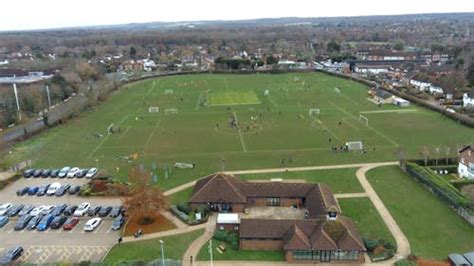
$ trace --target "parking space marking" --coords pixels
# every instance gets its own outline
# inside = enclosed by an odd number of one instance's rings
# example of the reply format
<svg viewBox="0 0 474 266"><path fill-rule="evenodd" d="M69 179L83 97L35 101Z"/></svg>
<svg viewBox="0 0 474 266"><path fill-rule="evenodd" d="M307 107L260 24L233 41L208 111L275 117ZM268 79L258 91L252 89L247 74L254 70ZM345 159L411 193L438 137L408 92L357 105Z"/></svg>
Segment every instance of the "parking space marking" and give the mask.
<svg viewBox="0 0 474 266"><path fill-rule="evenodd" d="M37 264L43 264L61 261L68 261L75 262L91 260L91 259L96 257L98 262L105 254L109 248L106 246L32 246L24 250L23 254L20 259L23 262L27 262ZM33 254L42 254L36 258ZM70 257L76 255L72 258ZM2 250L0 247L0 251Z"/></svg>

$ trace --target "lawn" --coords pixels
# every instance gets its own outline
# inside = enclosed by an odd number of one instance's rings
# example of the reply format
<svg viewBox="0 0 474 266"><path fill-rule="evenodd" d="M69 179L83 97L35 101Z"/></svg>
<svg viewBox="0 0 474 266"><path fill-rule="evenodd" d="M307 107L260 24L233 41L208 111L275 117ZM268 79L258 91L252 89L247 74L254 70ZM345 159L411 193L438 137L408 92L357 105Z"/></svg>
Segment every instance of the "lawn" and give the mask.
<svg viewBox="0 0 474 266"><path fill-rule="evenodd" d="M193 188L191 187L173 194L168 197L169 204L172 205L176 205L179 203L185 203L188 201L192 194Z"/></svg>
<svg viewBox="0 0 474 266"><path fill-rule="evenodd" d="M275 178L304 180L308 183L323 183L329 185L334 193L353 193L364 192L364 191L355 174L358 168L344 168L340 169L320 170L311 171L291 172L287 172L267 174L256 174L238 175L239 178L250 180L259 180Z"/></svg>
<svg viewBox="0 0 474 266"><path fill-rule="evenodd" d="M213 260L235 260L246 261L244 260L253 261L285 261L284 252L280 251L264 251L242 250L235 250L231 249L229 245L225 243L226 247L226 251L221 254L216 249L217 246L222 243L221 241L213 240ZM208 251L208 244L202 247L198 254L197 260L205 261L210 260L210 255Z"/></svg>
<svg viewBox="0 0 474 266"><path fill-rule="evenodd" d="M367 87L356 82L320 73L289 73L285 74L262 74L236 75L208 74L176 76L145 80L124 86L109 97L107 101L60 126L48 130L28 140L15 144L4 157L9 164L31 159L33 167L58 168L63 166L94 167L98 165L104 173L125 180L131 167L142 165L145 170L154 172L158 177L157 184L166 190L217 171L230 170L340 164L397 160L397 150L401 147L407 156L417 156L422 148L449 147L453 155L459 145L474 142L474 130L463 126L435 112L415 106L410 107L415 112L389 112L400 109L391 105L379 107L367 100ZM355 140L362 140L367 153L351 152L333 152L331 148ZM195 169L176 169L172 166L177 162L196 164ZM232 113L238 117L239 128L229 126ZM112 123L121 130L117 133L107 134L107 127ZM311 108L321 109L321 115L311 117L308 113ZM369 126L358 121L361 111L369 120ZM149 106L160 107L160 113L148 113ZM209 99L226 104L214 106L205 103ZM162 110L176 108L179 113L172 115ZM258 100L260 104L244 104ZM170 88L174 94L165 94ZM267 89L270 95L263 95Z"/></svg>
<svg viewBox="0 0 474 266"><path fill-rule="evenodd" d="M368 178L370 182L410 242L412 253L425 258L442 260L447 258L448 254L453 253L463 253L474 250L474 228L457 215L445 204L436 198L431 194L406 175L396 166L382 167L369 171Z"/></svg>
<svg viewBox="0 0 474 266"><path fill-rule="evenodd" d="M158 239L154 239L152 240L146 240L115 245L106 256L103 261L107 265L115 265L123 261L139 260L147 262L161 258L161 247ZM165 258L168 259L181 260L186 250L193 241L198 237L203 234L203 230L198 230L187 233L161 238L164 242L164 250Z"/></svg>
<svg viewBox="0 0 474 266"><path fill-rule="evenodd" d="M363 238L376 240L383 239L390 242L395 245L396 244L395 240L369 198L342 198L338 200L344 216L349 217L356 225L359 232Z"/></svg>

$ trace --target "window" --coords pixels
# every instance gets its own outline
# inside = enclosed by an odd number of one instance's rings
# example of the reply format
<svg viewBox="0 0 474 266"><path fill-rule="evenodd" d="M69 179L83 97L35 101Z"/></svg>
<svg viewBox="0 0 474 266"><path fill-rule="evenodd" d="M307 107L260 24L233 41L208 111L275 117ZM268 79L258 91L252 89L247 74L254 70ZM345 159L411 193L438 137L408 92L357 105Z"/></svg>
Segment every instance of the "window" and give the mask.
<svg viewBox="0 0 474 266"><path fill-rule="evenodd" d="M312 258L312 251L310 250L297 250L293 251L293 259L298 260L311 260Z"/></svg>
<svg viewBox="0 0 474 266"><path fill-rule="evenodd" d="M280 206L280 198L272 197L271 198L267 198L267 206Z"/></svg>

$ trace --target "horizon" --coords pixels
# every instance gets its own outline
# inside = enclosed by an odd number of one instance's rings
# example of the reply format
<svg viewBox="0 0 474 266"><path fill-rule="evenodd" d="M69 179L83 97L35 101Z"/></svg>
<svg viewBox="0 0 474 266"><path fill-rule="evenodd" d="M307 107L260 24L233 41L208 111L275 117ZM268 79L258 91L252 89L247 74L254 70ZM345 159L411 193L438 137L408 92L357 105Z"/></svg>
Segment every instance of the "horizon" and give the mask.
<svg viewBox="0 0 474 266"><path fill-rule="evenodd" d="M20 11L24 14L20 17L14 12L7 12L3 15L0 25L0 31L5 32L44 30L122 25L148 23L168 23L214 21L239 21L265 19L298 18L326 18L349 17L384 16L455 13L469 13L474 12L474 2L467 0L437 1L426 6L427 1L419 0L400 0L397 5L389 10L380 6L373 6L369 0L362 0L355 3L347 0L343 0L337 3L326 3L322 6L316 2L305 0L294 0L291 5L285 5L280 2L269 6L259 2L254 3L249 0L244 0L239 4L231 8L213 5L212 0L204 0L197 3L184 0L164 4L154 3L148 3L144 0L135 0L133 6L128 5L122 0L116 1L112 7L102 2L96 3L91 0L84 0L82 5L75 8L75 12L70 12L69 7L54 5L56 0L47 0L40 2L27 1L29 6ZM5 10L17 10L20 8L14 3L8 2L3 4ZM156 12L143 12L143 6ZM53 11L54 15L43 16ZM50 6L55 6L52 10Z"/></svg>

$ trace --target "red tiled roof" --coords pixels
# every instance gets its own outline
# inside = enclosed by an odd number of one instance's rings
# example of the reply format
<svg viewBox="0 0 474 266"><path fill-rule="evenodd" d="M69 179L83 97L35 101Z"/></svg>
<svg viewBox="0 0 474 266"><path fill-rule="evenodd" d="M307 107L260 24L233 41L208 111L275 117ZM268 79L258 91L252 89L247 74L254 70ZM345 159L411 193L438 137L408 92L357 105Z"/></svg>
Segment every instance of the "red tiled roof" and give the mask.
<svg viewBox="0 0 474 266"><path fill-rule="evenodd" d="M232 176L221 173L216 173L198 181L194 187L193 194L188 202L195 203L219 202L234 203L246 203L246 197L240 189L242 181Z"/></svg>

